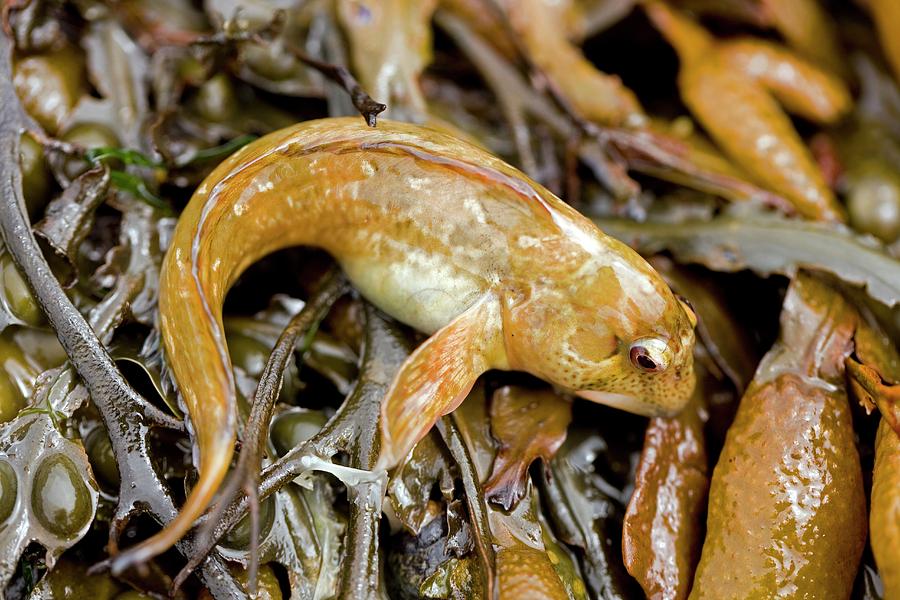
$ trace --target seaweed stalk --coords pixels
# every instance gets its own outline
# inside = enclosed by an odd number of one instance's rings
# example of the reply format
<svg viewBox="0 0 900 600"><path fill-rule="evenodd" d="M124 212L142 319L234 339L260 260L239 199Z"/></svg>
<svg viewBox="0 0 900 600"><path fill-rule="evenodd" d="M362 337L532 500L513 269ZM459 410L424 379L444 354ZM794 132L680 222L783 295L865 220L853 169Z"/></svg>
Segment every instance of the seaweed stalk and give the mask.
<svg viewBox="0 0 900 600"><path fill-rule="evenodd" d="M219 502L199 531L196 542L199 548L212 548L215 525L239 490L243 491L249 503L251 529L248 574L250 595L255 594L258 565L258 544L260 532L258 487L262 457L268 437L269 426L276 401L282 386L284 372L299 340L311 334L336 300L348 290L347 283L337 268L332 268L321 278L316 291L301 311L292 318L279 337L260 378L252 405L237 466L222 491ZM199 553L190 560L175 579L173 586L176 590L202 559Z"/></svg>
<svg viewBox="0 0 900 600"><path fill-rule="evenodd" d="M311 56L292 43L286 43L285 47L288 52L301 62L320 73L347 92L354 106L371 128L376 126L377 115L386 110L387 106L372 99L346 67L317 59ZM233 31L230 23L226 22L223 26L223 31L191 41L192 46L222 45L231 42L248 42L264 45L270 43L273 37L282 32L287 13L282 9L275 11L272 21L255 31Z"/></svg>
<svg viewBox="0 0 900 600"><path fill-rule="evenodd" d="M378 102L371 98L345 66L319 60L307 54L293 44L288 44L287 48L297 59L320 73L338 85L347 92L355 108L364 118L370 127L375 127L377 123L377 115L386 110L387 106L383 103Z"/></svg>
<svg viewBox="0 0 900 600"><path fill-rule="evenodd" d="M445 416L435 424L459 469L464 489L470 517L470 523L474 534L476 550L485 569L484 588L484 598L488 600L499 598L499 587L497 583L497 572L489 519L485 497L476 469L464 440L452 416Z"/></svg>
<svg viewBox="0 0 900 600"><path fill-rule="evenodd" d="M380 404L395 374L411 350L409 342L397 324L366 303L366 337L358 380L339 410L316 435L262 471L255 500L245 492L225 503L218 518L204 517L203 523L209 523L210 533L203 543L197 544L195 558L191 561L195 567L215 544L251 510L253 503L261 501L295 479L315 470L326 470L343 479L347 486L350 504L350 524L345 544L348 554L344 559L362 567L342 570L338 598L366 598L376 596L379 569L378 550L378 529L386 481L382 475L370 474L359 469L371 469L378 456ZM332 464L329 460L341 451L349 456L349 467ZM257 389L258 398L270 393L276 394L280 385L272 391Z"/></svg>
<svg viewBox="0 0 900 600"><path fill-rule="evenodd" d="M161 522L171 520L178 513L172 497L151 463L147 442L148 430L154 426L181 428L177 421L145 401L127 382L85 319L68 298L52 272L34 237L25 208L19 164L20 135L34 123L24 112L12 83L12 43L5 31L0 37L0 196L0 232L13 260L27 282L74 368L84 383L108 430L122 481L117 509L110 530L110 548L115 549L117 537L127 520L138 511L145 511ZM239 598L245 597L239 585L222 562L214 556L205 562L201 578L216 598ZM178 549L187 556L191 555L191 548L184 542Z"/></svg>

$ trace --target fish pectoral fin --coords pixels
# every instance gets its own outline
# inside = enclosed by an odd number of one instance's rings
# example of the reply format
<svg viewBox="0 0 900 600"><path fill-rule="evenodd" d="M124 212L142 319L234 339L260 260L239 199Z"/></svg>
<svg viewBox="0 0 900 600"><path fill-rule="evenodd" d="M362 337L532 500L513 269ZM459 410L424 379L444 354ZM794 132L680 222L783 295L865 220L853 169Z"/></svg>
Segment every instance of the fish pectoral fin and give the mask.
<svg viewBox="0 0 900 600"><path fill-rule="evenodd" d="M391 469L404 459L419 440L426 435L437 420L457 408L465 398L479 376L491 367L491 349L502 336L499 315L499 308L496 298L490 295L483 298L421 344L402 365L387 392L381 406L381 450L376 469Z"/></svg>

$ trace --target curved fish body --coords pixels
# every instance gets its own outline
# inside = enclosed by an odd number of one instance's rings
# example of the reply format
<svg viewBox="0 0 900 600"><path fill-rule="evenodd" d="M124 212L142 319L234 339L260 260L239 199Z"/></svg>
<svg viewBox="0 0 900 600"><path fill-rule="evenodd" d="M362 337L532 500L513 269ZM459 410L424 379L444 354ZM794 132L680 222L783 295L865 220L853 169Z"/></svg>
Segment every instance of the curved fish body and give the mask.
<svg viewBox="0 0 900 600"><path fill-rule="evenodd" d="M331 253L363 296L397 319L432 336L407 359L387 393L382 410L382 448L378 468L390 468L402 460L439 417L457 407L480 374L491 368L524 370L591 399L647 415L677 412L693 389L692 353L694 317L646 262L627 246L601 233L595 225L514 168L474 146L434 130L384 120L371 129L356 117L305 122L259 139L225 161L198 188L179 221L163 267L159 306L165 355L189 411L200 453L200 478L177 519L158 535L129 551L136 561L164 550L181 536L205 509L229 468L235 441L234 380L222 326L222 307L227 291L243 271L256 260L279 249L299 245L317 246Z"/></svg>

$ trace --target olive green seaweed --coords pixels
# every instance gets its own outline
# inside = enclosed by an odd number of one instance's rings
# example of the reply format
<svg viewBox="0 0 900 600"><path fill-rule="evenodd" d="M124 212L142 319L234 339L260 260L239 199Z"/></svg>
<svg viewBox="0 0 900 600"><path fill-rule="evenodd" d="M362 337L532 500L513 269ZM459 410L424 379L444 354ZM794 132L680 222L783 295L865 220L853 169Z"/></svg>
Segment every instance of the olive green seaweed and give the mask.
<svg viewBox="0 0 900 600"><path fill-rule="evenodd" d="M787 219L773 216L722 216L709 221L669 222L637 222L614 219L593 219L601 229L646 254L668 251L680 262L697 263L715 271L733 272L749 269L763 276L778 274L792 277L801 269L811 269L829 272L846 283L863 287L872 298L889 307L900 305L900 261L890 256L872 239L853 234L845 227Z"/></svg>

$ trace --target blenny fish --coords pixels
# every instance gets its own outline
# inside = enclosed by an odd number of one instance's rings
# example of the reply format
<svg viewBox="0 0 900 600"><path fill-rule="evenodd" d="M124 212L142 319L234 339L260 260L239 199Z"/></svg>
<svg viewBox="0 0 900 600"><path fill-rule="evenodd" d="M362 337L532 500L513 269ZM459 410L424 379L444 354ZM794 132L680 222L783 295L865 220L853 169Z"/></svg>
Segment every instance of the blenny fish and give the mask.
<svg viewBox="0 0 900 600"><path fill-rule="evenodd" d="M229 288L249 265L278 249L300 245L317 246L331 253L359 292L386 313L430 336L406 361L389 388L382 406L380 470L395 467L441 416L456 409L480 375L490 369L525 371L590 400L646 415L674 414L689 400L694 384L692 357L695 317L646 261L626 245L610 237L535 181L482 149L433 129L383 120L373 129L357 117L310 121L270 134L243 148L219 165L195 192L178 223L162 269L158 314L165 356L186 404L199 450L199 478L179 514L163 531L116 557L120 565L143 561L171 547L206 509L229 469L236 440L235 383L222 325L222 306Z"/></svg>

